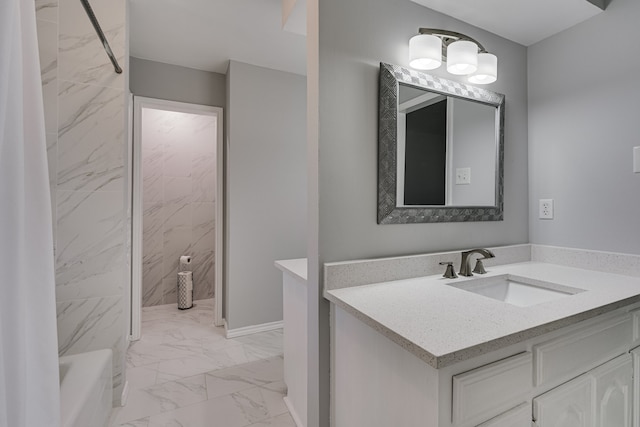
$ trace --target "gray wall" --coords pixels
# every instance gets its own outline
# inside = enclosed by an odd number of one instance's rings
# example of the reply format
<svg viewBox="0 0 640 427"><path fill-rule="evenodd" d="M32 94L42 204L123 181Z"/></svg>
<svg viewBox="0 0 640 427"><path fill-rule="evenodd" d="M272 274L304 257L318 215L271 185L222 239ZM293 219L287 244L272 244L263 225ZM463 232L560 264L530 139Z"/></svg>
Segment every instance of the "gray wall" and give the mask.
<svg viewBox="0 0 640 427"><path fill-rule="evenodd" d="M533 243L640 254L640 174L632 173L632 147L640 145L638 134L638 121L640 117L640 87L637 80L640 75L640 57L630 41L640 40L640 3L636 0L614 0L604 13L529 48L529 91L530 239ZM538 202L540 198L554 198L555 220L538 220Z"/></svg>
<svg viewBox="0 0 640 427"><path fill-rule="evenodd" d="M130 90L134 95L196 104L222 107L226 107L225 92L225 76L218 73L193 69L180 66L131 57L130 62Z"/></svg>
<svg viewBox="0 0 640 427"><path fill-rule="evenodd" d="M282 274L274 266L275 260L305 257L306 251L306 202L306 78L302 76L231 61L228 73L228 91L227 204L228 256L226 320L229 330L282 320Z"/></svg>
<svg viewBox="0 0 640 427"><path fill-rule="evenodd" d="M320 3L320 249L322 262L436 251L528 242L527 162L527 120L526 49L522 46L420 6L408 0L397 1L379 0L327 0ZM380 61L407 66L408 60L408 40L421 26L441 28L463 32L477 39L499 58L499 80L486 88L506 94L505 165L505 220L500 222L398 225L380 225L376 224L377 188L378 79ZM440 69L433 73L453 80L453 76Z"/></svg>
<svg viewBox="0 0 640 427"><path fill-rule="evenodd" d="M309 133L310 209L318 209L318 229L310 222L309 261L309 326L310 330L309 355L309 427L328 425L328 360L328 308L320 293L322 262L417 253L528 242L527 157L527 117L526 48L451 18L429 10L407 0L390 1L386 0L309 0L308 5L308 62L309 95L318 97L319 113L310 109L310 130L318 125L318 131ZM506 94L505 165L505 220L501 222L397 225L376 225L377 189L378 78L380 61L408 65L408 39L417 32L419 27L434 27L463 32L477 39L499 57L499 80L487 88ZM438 71L439 75L452 79L445 71ZM319 47L314 46L315 37L319 38ZM315 28L315 19L319 19L319 29ZM316 54L314 49L319 49L319 66ZM309 106L313 107L314 99L309 98Z"/></svg>

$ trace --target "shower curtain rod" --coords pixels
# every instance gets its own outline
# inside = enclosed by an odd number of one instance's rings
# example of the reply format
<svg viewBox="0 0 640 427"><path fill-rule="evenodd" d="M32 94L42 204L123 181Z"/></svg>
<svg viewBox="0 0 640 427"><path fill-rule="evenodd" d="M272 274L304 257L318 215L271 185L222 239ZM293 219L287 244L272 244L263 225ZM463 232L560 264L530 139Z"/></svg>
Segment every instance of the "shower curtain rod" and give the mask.
<svg viewBox="0 0 640 427"><path fill-rule="evenodd" d="M91 6L87 0L80 0L102 44L114 67L116 73L121 74L122 70L117 61L103 32Z"/></svg>

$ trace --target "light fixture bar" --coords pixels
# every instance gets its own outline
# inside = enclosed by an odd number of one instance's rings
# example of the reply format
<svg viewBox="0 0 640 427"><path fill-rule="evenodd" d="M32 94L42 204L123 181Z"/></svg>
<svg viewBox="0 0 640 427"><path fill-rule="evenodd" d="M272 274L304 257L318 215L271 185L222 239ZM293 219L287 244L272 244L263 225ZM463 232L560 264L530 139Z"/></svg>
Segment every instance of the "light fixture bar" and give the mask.
<svg viewBox="0 0 640 427"><path fill-rule="evenodd" d="M445 62L447 57L446 55L447 47L453 42L462 40L466 41L470 41L474 43L478 46L479 52L477 53L487 53L487 51L482 44L481 44L476 40L464 34L456 32L446 30L429 28L419 28L418 34L422 34L433 35L439 37L442 41L442 58Z"/></svg>

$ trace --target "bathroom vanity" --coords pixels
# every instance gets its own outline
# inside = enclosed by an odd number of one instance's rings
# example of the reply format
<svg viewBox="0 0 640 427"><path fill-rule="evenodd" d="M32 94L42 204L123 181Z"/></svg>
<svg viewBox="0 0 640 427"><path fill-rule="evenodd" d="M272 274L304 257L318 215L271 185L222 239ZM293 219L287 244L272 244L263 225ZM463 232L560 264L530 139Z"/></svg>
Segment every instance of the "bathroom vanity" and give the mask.
<svg viewBox="0 0 640 427"><path fill-rule="evenodd" d="M420 259L413 257L379 260L387 266L374 266L377 260L354 263L338 263L325 265L325 297L332 302L332 424L338 427L357 426L499 427L534 426L540 427L557 426L638 426L640 419L639 381L640 363L640 294L640 275L619 274L536 261L536 257L510 257L511 264L487 266L488 274L447 279L438 274L420 276L416 271L405 273L423 262L428 271L454 254L435 254ZM359 284L358 271L392 271L395 264L408 278L375 282L375 273ZM497 258L510 252L495 248Z"/></svg>

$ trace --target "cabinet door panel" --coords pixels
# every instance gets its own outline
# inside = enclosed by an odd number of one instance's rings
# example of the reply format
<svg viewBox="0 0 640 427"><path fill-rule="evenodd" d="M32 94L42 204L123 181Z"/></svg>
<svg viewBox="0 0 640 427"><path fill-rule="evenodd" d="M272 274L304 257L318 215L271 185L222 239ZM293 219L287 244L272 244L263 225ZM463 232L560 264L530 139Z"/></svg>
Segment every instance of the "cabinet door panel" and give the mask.
<svg viewBox="0 0 640 427"><path fill-rule="evenodd" d="M624 354L534 399L533 405L534 413L534 418L538 427L631 427L632 407L632 398L633 366L630 354Z"/></svg>
<svg viewBox="0 0 640 427"><path fill-rule="evenodd" d="M632 384L633 378L633 369L631 355L625 354L593 370L591 374L594 377L596 386L596 415L599 427L631 427Z"/></svg>
<svg viewBox="0 0 640 427"><path fill-rule="evenodd" d="M534 399L533 406L533 410L534 418L538 427L594 427L594 410L592 402L593 378L587 375L583 375L548 392Z"/></svg>
<svg viewBox="0 0 640 427"><path fill-rule="evenodd" d="M634 396L633 401L632 409L633 415L633 427L640 427L640 346L631 351L632 358L633 362L633 370L634 374L633 383L633 390L632 395Z"/></svg>

